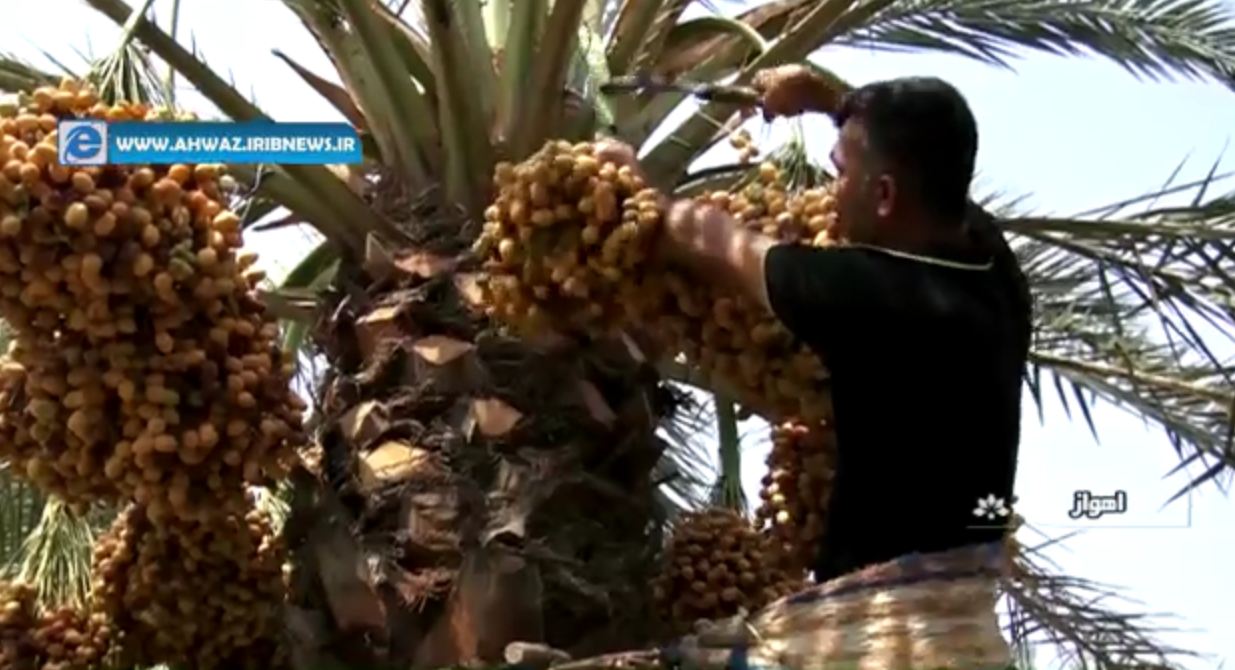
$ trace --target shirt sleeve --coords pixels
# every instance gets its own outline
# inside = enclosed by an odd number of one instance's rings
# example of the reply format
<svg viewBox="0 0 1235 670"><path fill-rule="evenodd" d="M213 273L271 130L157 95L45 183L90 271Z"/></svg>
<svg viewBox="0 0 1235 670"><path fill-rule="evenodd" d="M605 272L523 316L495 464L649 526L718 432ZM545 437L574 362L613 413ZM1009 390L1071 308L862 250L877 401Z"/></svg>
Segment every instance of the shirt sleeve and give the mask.
<svg viewBox="0 0 1235 670"><path fill-rule="evenodd" d="M777 245L769 250L765 259L764 270L767 295L774 314L798 339L814 342L841 330L853 333L886 301L880 299L885 277L876 267L875 261L866 250L842 247L824 248L793 244ZM827 326L838 323L846 324L844 330Z"/></svg>

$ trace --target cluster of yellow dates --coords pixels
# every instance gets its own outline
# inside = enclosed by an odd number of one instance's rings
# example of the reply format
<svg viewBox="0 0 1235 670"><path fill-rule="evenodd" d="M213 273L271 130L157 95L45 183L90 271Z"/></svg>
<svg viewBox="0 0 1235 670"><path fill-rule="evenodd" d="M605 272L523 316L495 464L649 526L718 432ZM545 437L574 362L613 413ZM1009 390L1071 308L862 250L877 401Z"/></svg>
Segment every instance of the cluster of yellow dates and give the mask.
<svg viewBox="0 0 1235 670"><path fill-rule="evenodd" d="M653 596L662 617L675 629L686 632L699 619L719 619L736 614L739 609L754 611L776 599L793 592L803 584L802 573L785 570L777 558L776 549L766 535L760 533L744 516L733 510L714 508L686 514L675 527L666 553L663 572L653 581Z"/></svg>
<svg viewBox="0 0 1235 670"><path fill-rule="evenodd" d="M290 388L292 362L279 346L278 326L255 292L264 275L253 268L256 256L242 253L241 218L228 207L229 178L219 165L69 167L57 161L57 124L63 118L150 119L165 115L142 105L104 104L89 86L69 80L0 106L0 315L14 334L0 371L0 456L15 474L80 509L99 501L129 506L96 549L94 583L85 611L62 610L15 623L0 638L20 639L32 651L24 657L38 670L92 667L114 645L144 665L191 663L201 668L270 663L275 651L264 652L283 589L281 548L254 513L248 487L276 482L289 471L302 438L303 401Z"/></svg>
<svg viewBox="0 0 1235 670"><path fill-rule="evenodd" d="M684 355L686 360L742 399L785 416L798 416L807 421L825 419L830 409L826 398L816 391L826 374L823 363L762 307L724 287L701 284L661 263L654 254L663 219L661 196L628 167L597 161L595 144L552 141L521 164L500 164L495 173L496 198L486 212L486 226L474 249L487 263L487 302L491 316L531 333L550 326L594 333L633 327L654 338L665 351ZM744 224L784 240L819 245L832 244L833 200L826 187L789 192L775 164L760 164L758 180L736 192L718 191L699 195L699 199L723 208Z"/></svg>

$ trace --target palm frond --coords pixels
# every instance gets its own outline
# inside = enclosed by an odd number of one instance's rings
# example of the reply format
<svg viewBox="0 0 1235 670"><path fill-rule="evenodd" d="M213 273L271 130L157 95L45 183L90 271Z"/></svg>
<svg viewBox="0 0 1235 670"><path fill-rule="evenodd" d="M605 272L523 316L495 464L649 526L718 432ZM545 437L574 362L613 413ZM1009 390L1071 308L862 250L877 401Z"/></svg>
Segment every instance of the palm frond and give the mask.
<svg viewBox="0 0 1235 670"><path fill-rule="evenodd" d="M497 79L492 66L492 55L484 38L479 7L470 3L451 3L444 0L425 0L422 5L433 46L433 63L438 103L438 124L446 151L445 178L448 194L457 202L466 206L474 213L481 212L494 160L489 130L494 109L493 94Z"/></svg>
<svg viewBox="0 0 1235 670"><path fill-rule="evenodd" d="M98 87L100 98L111 105L122 101L160 105L170 105L169 93L145 50L133 42L138 23L151 11L153 0L145 0L144 4L130 14L123 26L119 42L110 54L93 65L87 77Z"/></svg>
<svg viewBox="0 0 1235 670"><path fill-rule="evenodd" d="M676 128L650 151L644 161L649 178L654 184L665 185L678 183L692 161L724 135L719 132L738 111L736 105L713 102L704 106ZM752 60L738 72L735 84L747 84L759 69L801 60L827 42L837 21L856 4L858 0L824 0L817 3L797 22L787 29L771 47Z"/></svg>
<svg viewBox="0 0 1235 670"><path fill-rule="evenodd" d="M1130 603L1109 586L1086 579L1068 576L1042 555L1042 549L1059 540L1050 540L1042 545L1032 547L1018 546L1012 558L1009 574L1001 581L1000 592L1007 609L1007 631L1014 648L1025 650L1046 643L1053 647L1061 657L1061 666L1079 669L1098 668L1167 668L1172 661L1197 656L1191 652L1170 646L1156 638L1168 630L1159 614L1128 612Z"/></svg>
<svg viewBox="0 0 1235 670"><path fill-rule="evenodd" d="M639 71L652 73L661 79L672 80L680 78L698 81L719 81L744 68L767 51L771 41L781 37L787 29L815 10L819 3L814 0L775 0L756 4L732 17L722 15L715 7L708 7L714 15L683 21L671 26L664 37L663 44L654 51L646 50ZM668 117L687 97L682 93L662 92L654 95L622 96L615 101L621 122L618 126L623 137L635 144L642 144L666 121ZM614 42L623 38L621 31L614 33Z"/></svg>
<svg viewBox="0 0 1235 670"><path fill-rule="evenodd" d="M579 33L579 46L568 82L568 92L577 93L577 98L572 102L577 102L581 108L576 110L567 109L568 123L566 130L568 139L591 139L595 134L597 128L612 132L615 118L613 106L608 98L599 94L599 86L611 78L604 50L604 39L587 25L581 25ZM568 95L568 106L572 100ZM573 118L569 114L576 112Z"/></svg>
<svg viewBox="0 0 1235 670"><path fill-rule="evenodd" d="M87 75L87 79L95 84L98 89L100 98L110 104L123 101L170 107L172 97L145 49L127 41L112 54L95 65Z"/></svg>
<svg viewBox="0 0 1235 670"><path fill-rule="evenodd" d="M175 108L176 103L175 86L175 77L176 73L174 69L168 67L163 82L163 89L166 93L168 99L167 102L170 107ZM170 37L174 40L177 40L180 18L181 0L172 0L171 16L169 30Z"/></svg>
<svg viewBox="0 0 1235 670"><path fill-rule="evenodd" d="M432 110L425 97L408 74L408 69L391 36L391 27L368 0L340 0L341 13L355 38L352 45L359 50L360 58L369 65L375 95L369 99L377 109L366 110L371 123L377 118L385 119L390 141L382 147L387 163L399 170L404 178L420 184L426 184L431 162L426 155L434 133L428 129L434 127ZM403 115L411 115L411 120L402 119Z"/></svg>
<svg viewBox="0 0 1235 670"><path fill-rule="evenodd" d="M29 91L44 85L55 85L59 79L56 75L41 70L12 55L0 52L0 91L9 92L16 92Z"/></svg>
<svg viewBox="0 0 1235 670"><path fill-rule="evenodd" d="M676 408L670 417L662 423L659 430L668 447L655 473L656 480L678 507L685 509L698 509L707 503L709 490L718 477L714 465L715 445L706 439L716 424L715 412L708 403L700 402L700 393L681 385L669 385L665 388L675 399Z"/></svg>
<svg viewBox="0 0 1235 670"><path fill-rule="evenodd" d="M411 17L390 11L379 11L380 17L390 25L390 33L401 58L412 77L427 91L436 91L436 80L431 68L432 50L425 19L419 9L419 5L412 5L408 2L404 4L416 8L415 12L406 12L415 16ZM298 0L283 0L287 2L294 2Z"/></svg>
<svg viewBox="0 0 1235 670"><path fill-rule="evenodd" d="M738 510L744 513L748 510L748 501L743 490L741 474L741 456L742 444L734 402L721 394L713 394L714 411L716 419L717 447L719 458L719 475L712 496L712 504Z"/></svg>
<svg viewBox="0 0 1235 670"><path fill-rule="evenodd" d="M1204 469L1181 490L1180 494L1235 467L1231 443L1235 422L1235 388L1232 364L1219 351L1235 330L1235 198L1223 197L1189 206L1156 208L1117 217L1015 217L1002 219L1035 294L1035 338L1031 359L1030 389L1036 402L1043 402L1042 371L1049 373L1064 409L1078 409L1087 420L1094 399L1108 401L1164 429L1171 443L1185 464L1199 463ZM1205 179L1200 188L1208 187L1213 179ZM1136 200L1152 201L1152 194Z"/></svg>
<svg viewBox="0 0 1235 670"><path fill-rule="evenodd" d="M339 265L340 258L337 250L327 242L323 242L310 251L287 275L280 286L281 290L305 290L313 292L323 289L333 280ZM297 363L297 376L301 376L312 362L313 354L311 350L310 324L301 320L285 320L282 324L283 333L282 344L284 350L295 355Z"/></svg>
<svg viewBox="0 0 1235 670"><path fill-rule="evenodd" d="M372 212L361 199L327 169L322 166L302 165L288 165L277 168L276 175L283 175L287 179L283 189L269 194L316 226L325 235L358 252L363 251L365 235L370 231L378 231L392 239L398 239L401 233L388 221ZM224 113L236 120L268 119L261 110L210 68L194 53L186 49L152 23L139 16L132 24L134 38L147 47L170 67L176 70ZM135 13L121 0L86 0L89 5L119 25L127 26Z"/></svg>
<svg viewBox="0 0 1235 670"><path fill-rule="evenodd" d="M652 69L657 75L671 79L700 67L714 68L720 76L724 76L745 65L762 51L754 47L748 36L730 31L717 32L693 29L683 24L669 34L662 51ZM776 0L758 4L737 14L732 19L747 26L765 40L775 39L808 12L817 4L817 0ZM727 61L722 65L716 61Z"/></svg>
<svg viewBox="0 0 1235 670"><path fill-rule="evenodd" d="M1007 68L1019 48L1069 56L1092 54L1111 60L1135 75L1157 80L1177 76L1196 79L1209 78L1235 89L1235 22L1230 5L1219 0L905 0L889 3L876 13L842 18L834 44L896 51L941 51L964 56Z"/></svg>
<svg viewBox="0 0 1235 670"><path fill-rule="evenodd" d="M769 49L769 43L757 29L741 20L718 17L705 17L678 24L670 34L719 34L723 36L718 42L719 52L710 54L694 62L680 74L690 79L700 81L719 80L744 63L750 55L761 56ZM667 118L686 97L683 93L663 92L657 95L646 96L634 106L638 113L628 113L629 118L622 125L623 133L637 143L642 143L665 122ZM678 73L670 73L668 77L676 77Z"/></svg>
<svg viewBox="0 0 1235 670"><path fill-rule="evenodd" d="M53 608L66 605L80 607L84 604L90 587L90 567L94 530L87 515L79 515L58 499L51 499L43 506L40 521L23 542L19 568L16 575L19 580L36 586L40 603L43 608Z"/></svg>
<svg viewBox="0 0 1235 670"><path fill-rule="evenodd" d="M363 115L353 99L346 89L322 78L298 63L280 50L276 49L271 52L290 67L317 93L332 104L346 120L358 129L365 129L365 120Z"/></svg>
<svg viewBox="0 0 1235 670"><path fill-rule="evenodd" d="M111 54L88 65L83 75L60 63L56 63L63 71L62 75L46 72L10 55L0 54L0 91L17 92L29 92L40 86L55 86L62 76L81 77L95 85L102 100L110 104L120 101L136 102L156 106L171 105L170 90L161 78L146 49L132 42L132 33L125 32L119 44Z"/></svg>
<svg viewBox="0 0 1235 670"><path fill-rule="evenodd" d="M515 117L519 135L509 138L513 141L514 157L519 158L527 155L547 139L552 132L561 125L566 79L570 65L578 47L579 28L585 7L583 2L553 4L540 37L534 64L530 69L528 83L530 90L525 90L526 102L518 107L519 112Z"/></svg>
<svg viewBox="0 0 1235 670"><path fill-rule="evenodd" d="M667 0L660 3L657 11L652 22L640 43L633 62L633 71L639 71L649 69L659 58L668 39L673 30L678 24L679 19L692 3L690 0Z"/></svg>
<svg viewBox="0 0 1235 670"><path fill-rule="evenodd" d="M501 86L498 107L499 140L504 143L514 142L520 131L519 122L528 116L525 107L531 103L526 100L526 87L535 64L536 48L548 17L548 0L520 0L511 3L507 31L504 38L501 60Z"/></svg>
<svg viewBox="0 0 1235 670"><path fill-rule="evenodd" d="M616 75L627 73L633 60L644 43L655 22L665 0L625 0L617 13L607 51L608 68Z"/></svg>

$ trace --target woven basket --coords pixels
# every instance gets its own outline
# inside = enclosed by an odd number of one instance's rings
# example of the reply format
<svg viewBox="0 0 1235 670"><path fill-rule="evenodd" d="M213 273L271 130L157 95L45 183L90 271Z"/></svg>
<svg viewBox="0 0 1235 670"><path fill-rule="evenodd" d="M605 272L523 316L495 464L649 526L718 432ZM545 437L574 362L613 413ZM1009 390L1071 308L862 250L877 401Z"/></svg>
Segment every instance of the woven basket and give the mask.
<svg viewBox="0 0 1235 670"><path fill-rule="evenodd" d="M983 670L1010 668L1011 651L1001 632L996 611L997 585L1007 566L1007 552L1002 544L988 544L933 554L914 554L829 581L775 602L746 620L747 642L726 650L698 649L704 666L758 670Z"/></svg>

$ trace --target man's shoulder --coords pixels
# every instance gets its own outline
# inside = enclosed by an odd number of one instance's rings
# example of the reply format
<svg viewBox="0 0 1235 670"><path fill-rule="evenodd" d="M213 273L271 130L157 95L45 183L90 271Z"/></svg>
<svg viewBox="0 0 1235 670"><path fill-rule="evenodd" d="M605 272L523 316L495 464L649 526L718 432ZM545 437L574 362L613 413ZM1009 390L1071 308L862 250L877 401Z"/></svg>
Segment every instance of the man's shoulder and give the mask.
<svg viewBox="0 0 1235 670"><path fill-rule="evenodd" d="M869 245L851 245L847 250L850 259L846 264L853 268L852 273L866 275L869 290L892 293L895 299L891 302L915 312L928 308L952 311L964 305L967 310L1003 297L1002 292L996 292L1001 283L993 261L984 257L919 254Z"/></svg>
<svg viewBox="0 0 1235 670"><path fill-rule="evenodd" d="M775 245L770 249L767 258L767 263L777 265L787 271L820 273L833 277L864 276L871 278L892 274L899 274L906 268L904 259L880 247L843 243L836 243L819 246L790 242Z"/></svg>
<svg viewBox="0 0 1235 670"><path fill-rule="evenodd" d="M873 245L842 243L820 247L791 243L771 247L765 260L765 270L771 299L787 291L798 299L845 308L868 316L887 312L903 319L930 317L940 314L955 316L967 313L983 320L1016 318L1024 310L997 263L989 258L916 254Z"/></svg>

